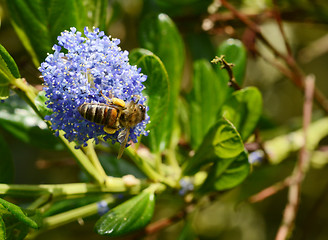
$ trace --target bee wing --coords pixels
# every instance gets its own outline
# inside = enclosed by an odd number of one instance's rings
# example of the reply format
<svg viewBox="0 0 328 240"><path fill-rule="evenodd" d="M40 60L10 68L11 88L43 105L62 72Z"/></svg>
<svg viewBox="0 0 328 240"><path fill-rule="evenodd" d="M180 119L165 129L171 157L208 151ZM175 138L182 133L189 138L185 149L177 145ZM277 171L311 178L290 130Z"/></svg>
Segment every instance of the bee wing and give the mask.
<svg viewBox="0 0 328 240"><path fill-rule="evenodd" d="M120 159L123 153L126 146L128 140L129 134L130 129L128 128L123 129L121 132L120 132L118 136L118 140L121 144L120 149L118 155L118 157L116 158Z"/></svg>

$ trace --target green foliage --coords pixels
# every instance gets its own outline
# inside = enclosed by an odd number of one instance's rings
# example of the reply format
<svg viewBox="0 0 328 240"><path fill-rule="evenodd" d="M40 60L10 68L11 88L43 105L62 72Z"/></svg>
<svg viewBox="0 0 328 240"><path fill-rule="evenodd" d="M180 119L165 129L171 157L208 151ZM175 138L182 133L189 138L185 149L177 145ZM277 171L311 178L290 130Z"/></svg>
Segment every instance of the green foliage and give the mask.
<svg viewBox="0 0 328 240"><path fill-rule="evenodd" d="M226 93L224 92L229 91L227 84L226 84L218 78L213 69L208 61L203 59L194 62L194 66L193 87L191 91L187 96L187 99L190 106L190 121L191 143L194 149L198 148L209 129L217 120L216 114L219 110L224 100Z"/></svg>
<svg viewBox="0 0 328 240"><path fill-rule="evenodd" d="M197 237L192 227L192 225L191 221L186 221L183 229L182 230L181 234L179 236L178 240L192 240L197 238Z"/></svg>
<svg viewBox="0 0 328 240"><path fill-rule="evenodd" d="M156 127L162 120L168 109L169 86L168 81L168 76L165 68L161 60L155 55L151 52L147 50L143 49L134 49L129 56L131 63L136 65L141 68L143 73L147 76L147 80L144 84L146 88L144 92L147 97L147 106L149 106L148 114L151 119L151 123L146 128L150 130Z"/></svg>
<svg viewBox="0 0 328 240"><path fill-rule="evenodd" d="M248 160L247 152L242 152L239 156L231 158L221 159L216 160L211 168L208 173L208 176L200 190L203 191L220 191L230 189L238 185L245 180L249 173L250 167Z"/></svg>
<svg viewBox="0 0 328 240"><path fill-rule="evenodd" d="M161 60L155 55L149 51L144 49L136 49L131 52L130 57L131 63L136 65L142 69L142 73L147 74L147 80L145 83L146 88L144 92L147 97L148 95L147 104L149 107L148 115L150 116L151 122L146 128L151 131L149 138L150 138L150 144L151 150L158 153L167 133L163 128L162 125L166 115L170 114L168 109L170 89L168 79L168 75L164 66Z"/></svg>
<svg viewBox="0 0 328 240"><path fill-rule="evenodd" d="M48 115L51 115L52 111L45 105L45 102L48 100L46 96L45 95L45 91L40 91L35 99L35 104L40 114L44 117Z"/></svg>
<svg viewBox="0 0 328 240"><path fill-rule="evenodd" d="M191 175L196 173L203 166L208 163L218 161L218 159L234 158L238 156L244 150L244 146L240 136L235 127L230 122L225 119L221 119L209 130L200 146L197 150L193 158L189 160L184 164L183 173L186 175Z"/></svg>
<svg viewBox="0 0 328 240"><path fill-rule="evenodd" d="M262 100L261 93L254 87L247 87L247 88L234 92L231 97L227 99L225 104L222 106L220 115L231 121L237 129L245 142L253 132L261 115L262 111Z"/></svg>
<svg viewBox="0 0 328 240"><path fill-rule="evenodd" d="M156 143L160 150L163 151L170 141L174 128L176 125L176 116L177 100L180 89L181 80L185 57L184 54L184 45L181 37L173 21L165 14L160 14L156 15L150 15L145 17L140 24L139 35L140 43L142 47L151 51L159 57L163 63L168 74L170 93L168 103L168 110L160 124L150 134L150 138L156 139Z"/></svg>
<svg viewBox="0 0 328 240"><path fill-rule="evenodd" d="M11 203L6 201L5 200L0 198L0 202L1 206L5 209L19 221L20 221L30 227L35 229L39 228L39 226L37 222L28 216L29 215L25 212L19 207L14 204ZM3 210L4 209L0 210L3 211Z"/></svg>
<svg viewBox="0 0 328 240"><path fill-rule="evenodd" d="M154 193L145 191L125 202L114 208L107 213L98 220L95 226L95 231L101 235L116 236L120 236L141 228L147 225L151 219L153 214L155 202L155 198Z"/></svg>
<svg viewBox="0 0 328 240"><path fill-rule="evenodd" d="M155 207L155 193L159 195L164 193L175 201L175 196L179 191L184 190L180 180L189 179L193 185L189 195L182 201L182 196L177 197L184 203L183 211L190 207L188 197L197 208L200 199L210 193L229 190L241 184L249 174L250 166L244 144L253 134L262 113L262 95L256 87L249 87L236 91L228 85L230 80L226 70L209 62L215 55L219 56L224 55L227 62L234 64L232 71L238 84L242 87L245 75L247 58L246 50L241 41L236 39L225 40L217 47L207 33L196 33L186 29L187 34L182 35L177 27L183 26L183 22L175 22L168 16L181 16L206 12L211 1L185 0L180 2L156 0L146 1L137 33L141 47L132 49L129 54L130 64L136 65L146 77L144 94L147 98L146 104L149 109L150 122L147 127L150 135L125 150L124 159L117 160L106 143L100 143L96 152L90 142L87 148L76 149L74 143L68 143L64 137L64 133L60 133L60 141L52 133L43 118L52 113L45 105L46 99L44 91L38 91L21 80L22 85L11 84L21 77L16 63L6 50L0 44L0 99L6 99L12 87L30 106L15 97L11 97L0 105L0 128L21 141L42 149L63 150L65 146L74 156L82 169L91 174L81 192L67 184L49 185L32 185L31 189L23 185L0 184L0 194L32 196L38 197L31 204L33 211L25 210L0 198L0 239L24 239L32 228L46 230L86 216L95 215L97 205L109 196L115 200L110 201L113 208L97 221L95 229L98 234L114 237L129 234L146 226L152 219ZM85 26L94 26L104 30L108 29L108 18L112 24L130 11L120 1L112 3L105 0L49 0L6 0L14 29L25 47L32 57L33 62L37 67L45 58L61 32L74 26L81 32ZM11 154L4 138L0 137L1 164L0 169L0 183L10 183L13 178L13 166ZM198 237L192 223L193 214L189 214L179 239L194 239ZM85 215L78 211L84 207L91 209L91 204L93 209L90 214ZM166 14L155 10L165 9L172 14ZM112 8L112 16L108 15L108 3ZM128 194L138 194L126 200ZM190 74L183 78L184 70ZM198 176L203 174L203 178L199 181ZM184 59L191 54L192 59ZM147 11L152 6L154 11ZM112 193L119 193L119 197Z"/></svg>
<svg viewBox="0 0 328 240"><path fill-rule="evenodd" d="M20 76L19 71L15 62L13 59L3 46L0 43L0 101L9 97L9 87L10 81L11 81L15 78L20 78Z"/></svg>
<svg viewBox="0 0 328 240"><path fill-rule="evenodd" d="M9 100L1 104L0 115L0 127L4 129L10 133L18 139L26 143L31 144L38 147L57 150L62 150L63 148L56 138L47 127L44 121L40 119L32 109L25 103L17 98L10 98Z"/></svg>
<svg viewBox="0 0 328 240"><path fill-rule="evenodd" d="M1 215L0 218L0 239L6 239L6 230L4 221L3 220Z"/></svg>
<svg viewBox="0 0 328 240"><path fill-rule="evenodd" d="M244 79L246 67L246 63L247 57L246 50L244 46L240 40L236 39L229 39L225 41L219 46L219 47L217 51L217 56L219 56L224 55L227 62L230 63L234 64L233 70L236 80L239 85L242 85ZM225 72L218 68L217 72L221 80L227 83L229 80L229 78L226 72Z"/></svg>
<svg viewBox="0 0 328 240"><path fill-rule="evenodd" d="M42 223L42 218L39 212L37 211L25 210L15 205L0 198L0 235L7 237L1 239L20 239L18 240L24 239L30 230L30 228L38 229Z"/></svg>
<svg viewBox="0 0 328 240"><path fill-rule="evenodd" d="M38 0L30 0L26 1L20 0L7 0L8 8L16 31L22 42L31 55L34 63L37 67L45 58L55 43L58 35L63 31L68 29L73 26L82 31L85 26L93 27L92 26L104 27L106 19L105 12L107 1L103 0L92 1L90 0L81 1L77 0L52 0L48 1Z"/></svg>
<svg viewBox="0 0 328 240"><path fill-rule="evenodd" d="M0 43L0 53L1 59L0 63L1 68L0 68L2 72L10 72L11 75L16 78L20 78L20 74L17 66L14 60L2 45ZM6 69L7 67L7 71Z"/></svg>

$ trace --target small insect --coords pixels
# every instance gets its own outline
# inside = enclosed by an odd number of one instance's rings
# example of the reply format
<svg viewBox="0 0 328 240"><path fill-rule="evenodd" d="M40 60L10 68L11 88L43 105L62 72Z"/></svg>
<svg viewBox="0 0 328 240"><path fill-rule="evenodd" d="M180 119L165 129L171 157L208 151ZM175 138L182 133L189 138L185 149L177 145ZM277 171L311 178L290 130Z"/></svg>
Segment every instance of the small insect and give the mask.
<svg viewBox="0 0 328 240"><path fill-rule="evenodd" d="M89 121L93 122L100 125L104 125L104 131L110 134L114 134L118 129L125 128L118 134L118 140L121 144L117 159L120 159L123 153L127 143L131 128L132 128L145 119L145 112L146 110L144 105L138 104L139 98L136 102L132 101L128 103L121 99L113 97L114 98L109 98L105 96L100 92L102 96L107 100L107 104L101 103L84 103L77 108L82 117Z"/></svg>

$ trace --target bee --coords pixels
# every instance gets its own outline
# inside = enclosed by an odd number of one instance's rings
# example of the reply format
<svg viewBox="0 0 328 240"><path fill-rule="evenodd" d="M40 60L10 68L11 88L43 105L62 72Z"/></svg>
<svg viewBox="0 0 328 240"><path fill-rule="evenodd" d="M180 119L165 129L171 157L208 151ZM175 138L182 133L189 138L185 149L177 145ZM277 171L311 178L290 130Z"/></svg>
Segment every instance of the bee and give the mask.
<svg viewBox="0 0 328 240"><path fill-rule="evenodd" d="M139 99L135 102L132 100L127 103L123 100L115 97L109 98L105 96L100 92L102 96L107 100L107 104L101 103L84 103L79 106L78 110L82 117L91 122L93 122L99 125L104 125L104 130L106 133L113 134L120 129L123 128L123 129L118 136L118 140L121 145L117 158L120 159L123 153L127 143L130 132L130 129L134 127L139 123L145 120L145 115L146 109L144 105L138 103Z"/></svg>

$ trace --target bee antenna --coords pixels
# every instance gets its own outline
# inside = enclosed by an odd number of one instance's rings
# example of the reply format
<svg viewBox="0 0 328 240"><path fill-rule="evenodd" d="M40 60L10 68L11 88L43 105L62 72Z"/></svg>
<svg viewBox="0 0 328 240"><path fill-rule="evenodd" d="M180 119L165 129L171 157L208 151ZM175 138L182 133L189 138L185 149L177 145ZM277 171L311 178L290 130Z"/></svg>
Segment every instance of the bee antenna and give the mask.
<svg viewBox="0 0 328 240"><path fill-rule="evenodd" d="M138 95L132 95L131 98L136 97L136 99L135 103L138 103L140 99L140 96Z"/></svg>

